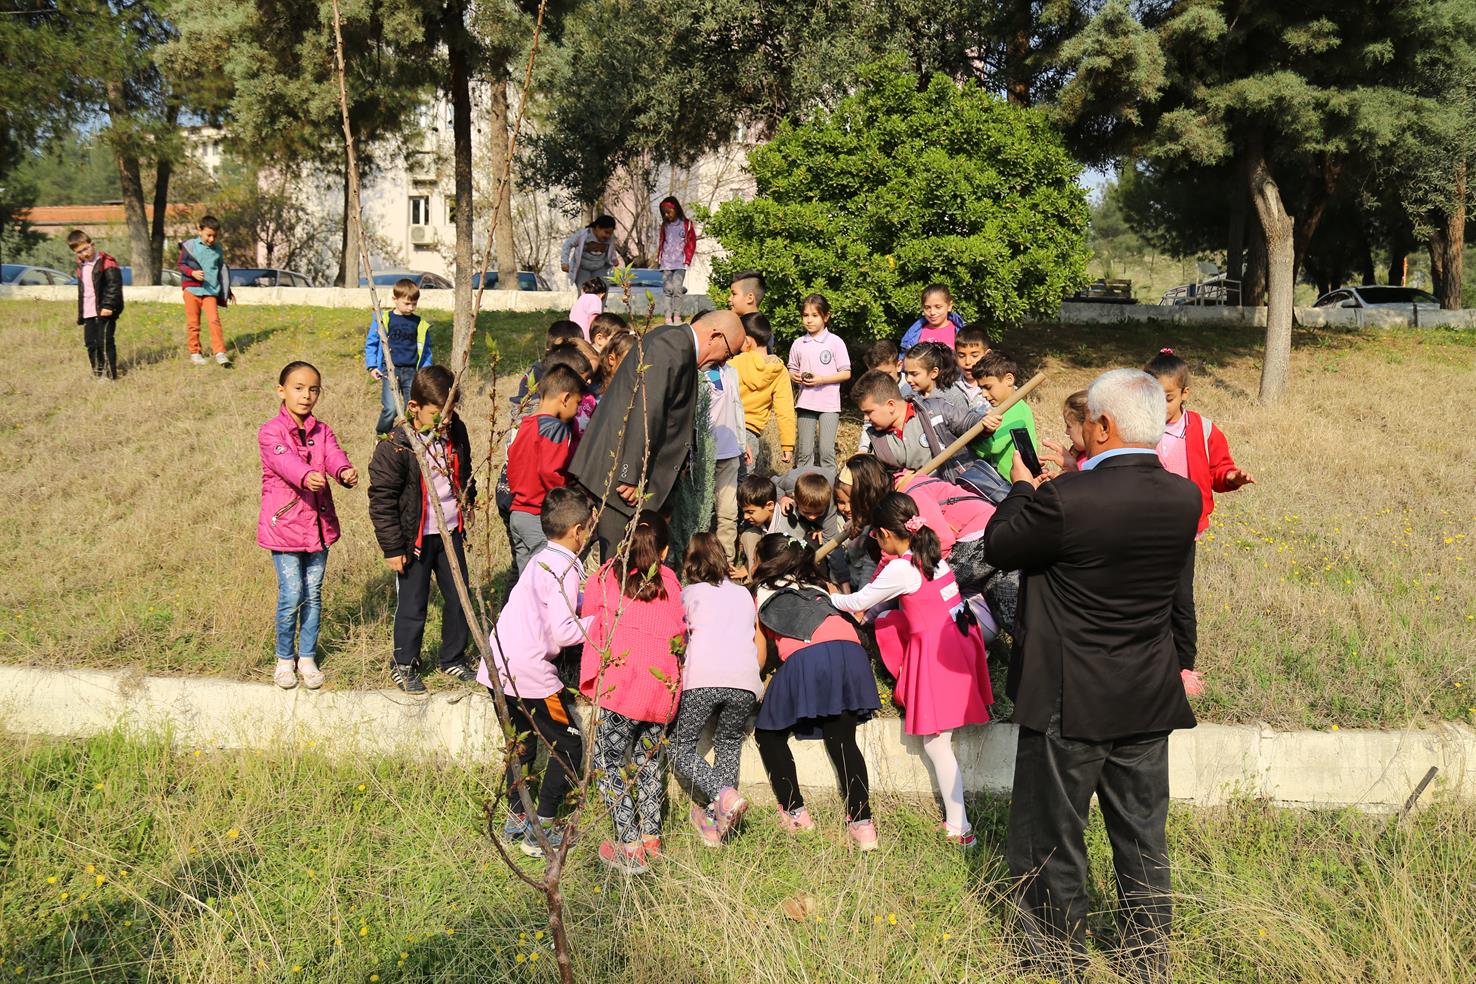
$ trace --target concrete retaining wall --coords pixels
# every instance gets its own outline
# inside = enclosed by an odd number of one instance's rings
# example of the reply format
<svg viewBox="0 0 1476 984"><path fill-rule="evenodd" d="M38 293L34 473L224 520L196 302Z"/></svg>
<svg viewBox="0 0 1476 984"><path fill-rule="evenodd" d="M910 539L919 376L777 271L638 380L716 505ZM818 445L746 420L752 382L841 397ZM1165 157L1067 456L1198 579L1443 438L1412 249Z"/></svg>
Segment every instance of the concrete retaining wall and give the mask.
<svg viewBox="0 0 1476 984"><path fill-rule="evenodd" d="M498 734L490 700L480 689L416 699L392 690L360 692L294 690L286 693L270 685L204 678L165 678L120 672L0 666L0 725L15 733L78 737L99 733L120 724L143 731L169 730L180 744L228 747L261 747L280 742L317 742L319 747L340 755L431 755L466 764L496 761ZM1301 807L1355 807L1382 812L1400 807L1431 765L1441 770L1425 801L1441 796L1476 800L1476 731L1458 724L1425 731L1278 732L1265 727L1208 725L1174 734L1170 742L1171 791L1176 799L1208 806L1244 795ZM903 735L898 719L876 719L861 728L861 742L876 790L926 796L933 791L932 777L917 740ZM969 791L1008 792L1012 781L1016 728L1004 723L962 729L956 744ZM803 785L834 790L834 774L819 742L795 743L799 775ZM742 782L759 786L765 782L756 750L750 745L743 762Z"/></svg>
<svg viewBox="0 0 1476 984"><path fill-rule="evenodd" d="M1138 322L1230 327L1265 327L1266 308L1210 306L1181 306L1100 304L1063 302L1058 317L1059 323L1105 325ZM1330 308L1297 308L1294 316L1297 324L1306 327L1392 328L1445 326L1476 329L1476 310L1419 312L1417 319L1412 312L1393 310L1349 310ZM235 290L238 305L292 305L369 310L371 305L369 289L253 287ZM483 294L482 311L568 312L577 296L571 291L487 291ZM0 286L0 299L75 300L74 286ZM127 301L183 304L179 287L139 287L126 288ZM429 290L422 292L419 306L426 311L451 311L454 307L454 290ZM714 307L706 294L688 294L682 301L687 316ZM646 289L634 292L631 306L640 317L647 313ZM626 313L622 297L613 289L608 299L608 310ZM661 320L661 296L653 294L657 320ZM381 304L389 305L389 289L380 292Z"/></svg>

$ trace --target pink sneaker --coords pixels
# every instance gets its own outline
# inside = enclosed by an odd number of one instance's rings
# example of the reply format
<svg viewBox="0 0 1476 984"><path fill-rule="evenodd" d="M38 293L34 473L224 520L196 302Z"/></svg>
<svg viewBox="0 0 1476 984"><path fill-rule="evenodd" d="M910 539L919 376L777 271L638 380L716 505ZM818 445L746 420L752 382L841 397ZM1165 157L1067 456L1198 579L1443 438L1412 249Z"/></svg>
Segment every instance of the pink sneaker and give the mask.
<svg viewBox="0 0 1476 984"><path fill-rule="evenodd" d="M626 845L607 840L601 843L598 850L598 856L602 862L627 874L642 874L648 871L641 844L637 843Z"/></svg>
<svg viewBox="0 0 1476 984"><path fill-rule="evenodd" d="M791 833L810 831L814 829L815 823L808 812L807 808L802 806L792 813L786 811L781 807L778 812L781 829Z"/></svg>
<svg viewBox="0 0 1476 984"><path fill-rule="evenodd" d="M748 808L749 803L734 787L727 787L720 791L716 804L716 823L719 834L725 836L734 826Z"/></svg>
<svg viewBox="0 0 1476 984"><path fill-rule="evenodd" d="M662 856L662 844L660 836L643 836L641 844L642 855L648 862Z"/></svg>
<svg viewBox="0 0 1476 984"><path fill-rule="evenodd" d="M702 840L704 846L715 848L722 845L722 835L716 821L708 815L707 810L700 806L694 804L691 808L690 815L690 821Z"/></svg>
<svg viewBox="0 0 1476 984"><path fill-rule="evenodd" d="M848 822L848 834L862 852L874 850L878 847L877 831L872 820Z"/></svg>

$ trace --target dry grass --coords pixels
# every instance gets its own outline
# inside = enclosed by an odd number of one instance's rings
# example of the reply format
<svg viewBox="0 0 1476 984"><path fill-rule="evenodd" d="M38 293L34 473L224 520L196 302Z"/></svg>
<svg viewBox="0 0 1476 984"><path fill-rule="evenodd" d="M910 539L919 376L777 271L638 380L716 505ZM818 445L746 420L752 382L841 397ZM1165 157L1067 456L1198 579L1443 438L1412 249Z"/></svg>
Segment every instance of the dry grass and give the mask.
<svg viewBox="0 0 1476 984"><path fill-rule="evenodd" d="M1005 335L999 346L1053 374L1034 405L1042 434L1059 433L1059 399L1107 367L1138 364L1163 345L1174 345L1196 368L1191 404L1222 425L1238 462L1258 477L1259 485L1219 499L1215 525L1199 550L1201 661L1209 686L1198 706L1206 719L1327 727L1470 718L1476 650L1476 580L1471 577L1476 504L1472 483L1468 396L1476 387L1476 336L1439 331L1362 335L1298 334L1290 399L1275 409L1255 404L1259 336L1253 331L1151 327L1030 326ZM292 308L232 308L225 319L236 348L236 369L194 368L183 359L179 307L140 304L127 310L120 345L130 374L115 386L89 383L71 305L2 302L3 339L13 356L0 371L0 440L9 466L0 478L0 493L11 506L0 521L0 564L13 575L0 584L0 658L44 665L140 666L151 672L213 673L266 681L270 676L275 585L269 560L253 538L260 488L254 430L275 411L274 380L282 363L305 356L321 367L327 384L320 411L362 470L372 451L378 388L366 382L359 355L365 318L356 312ZM383 686L394 588L375 550L362 487L336 495L345 535L328 560L322 648L332 687ZM486 337L499 339L506 368L521 370L530 360L544 316L486 316L473 366L486 373ZM490 591L507 566L507 544L494 517L475 533L474 568ZM479 385L467 410L478 454L486 449L492 403ZM854 447L853 422L843 428L842 447ZM434 336L439 353L449 346L443 329Z"/></svg>
<svg viewBox="0 0 1476 984"><path fill-rule="evenodd" d="M544 981L555 978L539 897L514 880L481 836L480 805L493 786L485 772L392 761L335 764L309 748L240 752L172 748L166 740L113 734L71 744L5 736L0 766L0 980L240 982ZM1000 852L1006 805L994 800L974 804L983 844L968 855L942 845L931 829L932 805L891 799L876 803L882 849L860 858L845 843L835 801L816 800L818 833L800 840L780 833L762 793L741 834L720 852L707 849L675 818L668 826L665 857L646 878L627 880L600 865L590 843L575 847L564 883L578 978L587 981L680 982L1041 981L1018 964L1007 938L1008 892ZM1476 858L1476 811L1435 806L1405 824L1354 814L1299 814L1243 803L1218 810L1174 809L1170 822L1176 896L1175 980L1189 984L1355 981L1437 984L1469 981L1476 898L1469 875ZM1093 984L1121 984L1111 965L1111 871L1105 832L1096 816L1087 831L1093 874Z"/></svg>

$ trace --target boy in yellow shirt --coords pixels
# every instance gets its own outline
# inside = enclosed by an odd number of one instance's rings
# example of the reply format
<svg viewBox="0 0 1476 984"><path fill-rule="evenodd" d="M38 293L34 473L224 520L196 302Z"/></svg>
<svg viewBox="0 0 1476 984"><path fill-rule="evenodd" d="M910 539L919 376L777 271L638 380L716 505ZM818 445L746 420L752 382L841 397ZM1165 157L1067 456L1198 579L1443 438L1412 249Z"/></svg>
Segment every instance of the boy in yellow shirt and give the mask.
<svg viewBox="0 0 1476 984"><path fill-rule="evenodd" d="M738 373L740 395L745 415L746 473L772 473L771 462L766 461L768 448L762 437L772 415L777 421L783 463L792 463L796 434L796 417L793 392L785 361L769 353L772 331L766 315L755 312L741 316L745 334L741 352L729 361Z"/></svg>

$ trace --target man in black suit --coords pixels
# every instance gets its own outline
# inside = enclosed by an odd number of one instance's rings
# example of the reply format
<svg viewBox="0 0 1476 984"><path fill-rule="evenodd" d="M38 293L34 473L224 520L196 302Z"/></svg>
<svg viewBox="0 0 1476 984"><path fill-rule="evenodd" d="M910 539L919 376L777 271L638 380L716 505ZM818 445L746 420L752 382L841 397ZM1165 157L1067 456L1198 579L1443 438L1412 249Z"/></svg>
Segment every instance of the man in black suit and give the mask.
<svg viewBox="0 0 1476 984"><path fill-rule="evenodd" d="M660 327L642 336L606 387L570 464L569 473L599 506L603 501L596 532L605 560L622 539L633 515L642 508L665 512L679 473L687 464L694 444L698 370L723 364L740 350L744 333L739 318L730 311L720 310L701 314L693 323Z"/></svg>
<svg viewBox="0 0 1476 984"><path fill-rule="evenodd" d="M1029 952L1065 979L1077 979L1084 969L1087 858L1083 834L1093 793L1097 794L1113 851L1123 949L1130 973L1144 981L1167 982L1171 905L1165 824L1168 807L1168 733L1197 723L1184 692L1172 621L1175 596L1192 551L1201 503L1196 485L1163 469L1154 450L1164 428L1165 398L1158 382L1142 371L1123 369L1102 374L1090 387L1084 438L1090 458L1079 472L1034 480L1016 455L1012 492L1000 505L985 533L986 559L998 569L1023 571L1022 597L1007 686L1020 728L1006 853L1012 876L1023 879L1018 895Z"/></svg>

